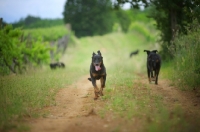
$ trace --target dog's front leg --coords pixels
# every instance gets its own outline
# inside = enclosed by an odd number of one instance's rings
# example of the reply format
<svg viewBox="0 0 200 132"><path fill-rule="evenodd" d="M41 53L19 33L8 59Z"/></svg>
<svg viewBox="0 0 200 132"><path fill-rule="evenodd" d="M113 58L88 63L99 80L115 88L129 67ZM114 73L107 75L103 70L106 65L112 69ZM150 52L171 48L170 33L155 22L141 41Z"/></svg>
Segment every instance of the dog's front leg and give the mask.
<svg viewBox="0 0 200 132"><path fill-rule="evenodd" d="M96 79L92 78L91 79L92 83L94 87L94 92L95 96L94 99L95 101L98 97L99 90L96 84Z"/></svg>
<svg viewBox="0 0 200 132"><path fill-rule="evenodd" d="M106 75L102 77L101 78L100 80L101 84L100 95L103 96L103 88L105 88L106 76Z"/></svg>
<svg viewBox="0 0 200 132"><path fill-rule="evenodd" d="M159 69L155 71L155 75L156 81L155 79L155 84L158 84L158 81Z"/></svg>
<svg viewBox="0 0 200 132"><path fill-rule="evenodd" d="M148 80L149 78L149 83L151 83L151 79L150 74L151 73L150 69L147 68Z"/></svg>

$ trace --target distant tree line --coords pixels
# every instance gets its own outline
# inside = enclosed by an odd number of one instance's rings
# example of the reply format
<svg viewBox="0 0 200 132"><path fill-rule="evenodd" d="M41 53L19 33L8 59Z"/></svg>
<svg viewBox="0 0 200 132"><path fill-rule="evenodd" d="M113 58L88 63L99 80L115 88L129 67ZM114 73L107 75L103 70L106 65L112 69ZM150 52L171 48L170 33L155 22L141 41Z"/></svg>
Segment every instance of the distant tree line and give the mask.
<svg viewBox="0 0 200 132"><path fill-rule="evenodd" d="M161 37L162 45L164 53L164 58L171 56L172 54L169 52L167 47L173 44L175 37L177 33L182 34L187 34L186 26L191 23L192 23L195 18L200 20L200 0L128 0L117 0L113 1L109 0L67 0L65 6L63 14L65 23L70 23L72 27L72 30L74 30L77 37L98 35L102 35L111 31L111 28L116 21L117 20L120 24L123 30L123 31L127 31L127 27L130 25L130 20L125 13L121 11L121 6L126 3L130 3L133 9L138 9L141 7L148 8L149 15L148 16L156 21L156 25L157 29L161 31ZM135 16L134 12L132 15Z"/></svg>
<svg viewBox="0 0 200 132"><path fill-rule="evenodd" d="M64 24L63 19L42 19L39 17L29 15L25 18L22 18L17 22L12 23L12 24L14 28L20 27L24 27L22 28L26 29L40 28L51 27L61 25L63 25Z"/></svg>

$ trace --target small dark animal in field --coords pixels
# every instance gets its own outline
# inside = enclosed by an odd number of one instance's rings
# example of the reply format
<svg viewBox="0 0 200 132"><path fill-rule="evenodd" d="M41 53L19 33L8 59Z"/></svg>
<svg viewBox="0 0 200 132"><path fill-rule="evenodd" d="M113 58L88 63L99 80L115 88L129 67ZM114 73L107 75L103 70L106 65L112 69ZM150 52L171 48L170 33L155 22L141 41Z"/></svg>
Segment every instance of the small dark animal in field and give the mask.
<svg viewBox="0 0 200 132"><path fill-rule="evenodd" d="M65 68L65 64L62 62L57 62L53 63L50 63L50 68L52 69L61 68Z"/></svg>
<svg viewBox="0 0 200 132"><path fill-rule="evenodd" d="M158 76L160 71L161 63L161 59L159 55L155 53L158 51L156 50L151 51L147 50L144 50L144 52L147 52L147 72L149 80L149 84L151 81L155 81L155 84L158 84Z"/></svg>
<svg viewBox="0 0 200 132"><path fill-rule="evenodd" d="M139 50L137 50L130 53L130 59L133 55L137 55L139 52Z"/></svg>
<svg viewBox="0 0 200 132"><path fill-rule="evenodd" d="M106 78L106 69L103 62L103 58L100 51L99 52L98 50L96 55L93 51L92 57L92 61L90 67L90 77L92 77L87 79L90 81L91 81L94 88L94 93L95 95L94 100L95 100L100 96L98 95L103 96L103 88L105 88ZM96 80L99 80L100 78L101 86L100 91L98 88L96 84Z"/></svg>

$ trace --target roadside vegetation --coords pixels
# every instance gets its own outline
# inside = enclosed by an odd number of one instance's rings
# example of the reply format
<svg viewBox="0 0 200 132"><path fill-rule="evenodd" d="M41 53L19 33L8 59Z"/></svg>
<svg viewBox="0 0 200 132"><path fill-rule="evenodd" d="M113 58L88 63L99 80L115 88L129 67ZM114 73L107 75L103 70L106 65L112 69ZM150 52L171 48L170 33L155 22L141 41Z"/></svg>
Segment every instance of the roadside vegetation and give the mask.
<svg viewBox="0 0 200 132"><path fill-rule="evenodd" d="M55 96L59 89L65 88L78 80L78 77L89 74L89 66L91 62L92 53L101 50L105 65L108 73L107 82L105 90L106 94L101 98L105 103L104 108L97 114L104 118L108 114L112 114L118 118L123 118L127 121L132 121L136 118L140 120L143 127L140 131L158 132L162 131L166 132L173 131L179 132L190 131L199 131L199 117L190 116L186 118L184 112L180 106L169 110L169 107L162 102L164 97L153 93L149 85L141 82L140 74L146 76L146 55L143 51L145 48L151 50L156 49L160 52L161 48L158 43L160 32L153 26L157 22L144 16L145 12L133 11L136 17L133 17L132 11L123 11L116 13L119 17L127 14L126 18L118 19L112 27L112 32L104 34L75 38L73 31L69 31L64 25L58 25L48 28L21 29L10 26L1 29L0 33L5 36L0 38L0 43L1 48L0 53L0 74L0 130L8 130L12 128L19 129L20 125L15 123L22 121L24 118L29 117L33 118L41 116L40 110L45 107L56 105ZM199 89L200 83L199 81L200 77L199 42L200 44L199 35L199 23L196 21L189 26L187 35L180 34L175 41L175 47L170 47L174 59L163 60L160 78L165 79L171 79L174 85L184 90ZM60 55L57 60L64 62L66 66L65 69L61 69L51 70L49 66L50 60L49 52L56 49L56 47L50 47L49 43L60 38L65 35L70 35L71 40L64 54ZM19 63L19 71L14 69L15 72L12 71L15 56ZM140 54L131 58L129 56L131 52L138 49ZM24 57L29 59L28 64ZM21 71L23 68L28 70ZM127 20L125 23L123 19ZM28 38L30 34L31 39Z"/></svg>
<svg viewBox="0 0 200 132"><path fill-rule="evenodd" d="M189 24L187 28L188 32L188 35L180 35L175 41L175 42L174 46L171 46L170 48L175 58L174 59L172 63L173 66L174 64L174 72L172 78L172 80L176 80L178 81L173 81L174 83L175 84L183 90L196 90L198 94L199 93L200 79L200 51L199 53L200 47L200 39L198 36L200 35L200 31L199 29L200 25L197 20L193 20L195 21L190 25Z"/></svg>

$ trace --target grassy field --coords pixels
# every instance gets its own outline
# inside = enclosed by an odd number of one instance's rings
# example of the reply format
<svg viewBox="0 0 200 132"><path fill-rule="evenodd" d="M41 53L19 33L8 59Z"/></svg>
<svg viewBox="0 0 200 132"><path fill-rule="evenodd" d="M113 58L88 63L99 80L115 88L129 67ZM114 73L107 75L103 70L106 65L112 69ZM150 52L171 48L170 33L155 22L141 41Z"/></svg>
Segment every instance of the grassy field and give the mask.
<svg viewBox="0 0 200 132"><path fill-rule="evenodd" d="M103 56L104 63L107 69L107 83L105 91L107 93L103 98L106 102L105 107L106 108L99 113L102 117L112 109L113 113L130 121L133 117L144 118L150 118L150 122L155 121L145 126L144 129L152 132L159 131L165 131L167 132L171 130L170 128L174 127L173 131L187 131L191 128L182 118L180 111L175 114L173 119L169 119L169 113L162 102L163 97L160 95L156 95L152 94L148 85L144 85L133 81L138 79L137 75L144 74L146 75L146 53L142 50L147 49L151 50L155 49L159 49L155 41L156 36L156 32L149 32L149 37L143 35L141 32L132 31L126 34L119 32L112 33L103 36L87 37L74 40L75 44L76 45L68 47L66 54L62 57L60 61L64 62L66 66L65 69L51 70L47 65L36 70L31 70L25 74L21 75L12 75L0 77L0 120L0 124L1 128L12 127L12 121L23 119L23 117L37 117L41 115L36 111L47 106L55 105L55 95L59 89L64 88L74 83L80 77L86 75L89 77L89 68L90 66L92 53L100 50ZM129 55L132 51L139 49L139 54L130 58ZM168 70L166 65L166 69L162 74L169 76L167 70ZM152 103L151 107L147 104ZM155 107L152 112L152 107ZM179 128L182 123L181 129Z"/></svg>

